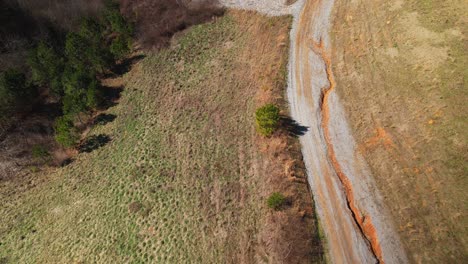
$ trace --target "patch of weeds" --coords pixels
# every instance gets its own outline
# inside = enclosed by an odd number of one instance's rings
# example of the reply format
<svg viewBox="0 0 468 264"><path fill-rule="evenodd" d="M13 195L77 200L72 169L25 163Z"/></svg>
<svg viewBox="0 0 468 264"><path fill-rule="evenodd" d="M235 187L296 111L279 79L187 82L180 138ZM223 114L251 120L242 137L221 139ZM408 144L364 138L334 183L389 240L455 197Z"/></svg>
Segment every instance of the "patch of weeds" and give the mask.
<svg viewBox="0 0 468 264"><path fill-rule="evenodd" d="M35 173L39 172L39 167L35 166L30 166L29 168L30 172Z"/></svg>
<svg viewBox="0 0 468 264"><path fill-rule="evenodd" d="M267 203L268 207L277 211L281 209L286 202L286 197L282 194L278 192L275 192L271 194L267 200Z"/></svg>
<svg viewBox="0 0 468 264"><path fill-rule="evenodd" d="M143 206L140 202L134 201L136 202L133 202L128 205L128 209L131 214L135 214L139 212L143 207Z"/></svg>
<svg viewBox="0 0 468 264"><path fill-rule="evenodd" d="M44 159L50 156L50 154L47 150L43 145L34 145L31 150L32 156L35 159Z"/></svg>

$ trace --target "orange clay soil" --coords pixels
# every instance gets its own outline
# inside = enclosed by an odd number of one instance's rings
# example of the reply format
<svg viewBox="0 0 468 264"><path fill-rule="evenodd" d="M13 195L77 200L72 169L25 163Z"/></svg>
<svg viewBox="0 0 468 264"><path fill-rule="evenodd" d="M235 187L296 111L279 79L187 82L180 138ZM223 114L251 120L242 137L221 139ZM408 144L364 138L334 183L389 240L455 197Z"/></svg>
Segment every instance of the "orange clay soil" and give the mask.
<svg viewBox="0 0 468 264"><path fill-rule="evenodd" d="M331 64L331 60L324 50L322 41L319 43L313 43L313 48L315 52L321 56L326 66L327 77L330 84L329 88L323 91L322 106L322 126L324 133L325 140L327 145L328 155L333 166L345 190L347 203L352 213L353 217L363 234L371 245L373 253L379 261L379 263L384 263L382 256L382 252L375 228L372 223L371 217L363 215L356 206L352 185L347 177L344 173L336 157L333 145L332 146L329 130L329 125L330 111L328 103L328 99L330 92L334 90L336 86L336 83L334 79Z"/></svg>

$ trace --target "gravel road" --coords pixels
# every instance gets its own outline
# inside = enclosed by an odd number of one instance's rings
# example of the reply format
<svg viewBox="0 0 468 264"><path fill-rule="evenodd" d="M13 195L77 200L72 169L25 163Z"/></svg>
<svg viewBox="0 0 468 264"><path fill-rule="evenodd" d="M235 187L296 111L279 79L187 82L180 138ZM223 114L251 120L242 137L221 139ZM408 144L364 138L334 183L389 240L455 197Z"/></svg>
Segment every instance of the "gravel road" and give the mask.
<svg viewBox="0 0 468 264"><path fill-rule="evenodd" d="M291 52L290 56L288 96L290 104L292 117L301 125L309 128L308 132L301 138L304 160L307 167L309 180L314 196L321 225L326 235L329 258L335 263L405 263L407 260L399 239L376 188L367 165L358 152L337 95L334 91L337 85L334 80L331 64L331 47L328 33L331 23L331 16L334 0L307 0L298 4L303 6L297 9L291 34Z"/></svg>
<svg viewBox="0 0 468 264"><path fill-rule="evenodd" d="M331 25L331 16L334 0L301 0L290 6L284 6L284 0L220 0L225 6L246 9L252 9L271 15L293 14L294 19L291 35L288 93L291 115L301 125L309 129L300 139L305 163L307 168L309 183L313 193L321 226L325 234L328 257L333 263L406 263L407 259L391 220L388 215L381 197L376 188L369 169L365 161L358 152L338 97L334 91L337 85L334 80L332 69L330 38L328 33Z"/></svg>

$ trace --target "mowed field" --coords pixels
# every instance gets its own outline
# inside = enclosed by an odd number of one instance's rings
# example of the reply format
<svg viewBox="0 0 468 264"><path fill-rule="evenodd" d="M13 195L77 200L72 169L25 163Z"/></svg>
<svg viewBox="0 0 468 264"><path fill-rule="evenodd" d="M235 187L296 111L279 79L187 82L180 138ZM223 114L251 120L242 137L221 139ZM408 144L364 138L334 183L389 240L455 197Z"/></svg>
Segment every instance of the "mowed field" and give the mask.
<svg viewBox="0 0 468 264"><path fill-rule="evenodd" d="M212 22L192 27L176 36L170 48L148 54L121 79L107 80L105 85L124 85L119 103L106 112L110 122L101 122L93 127L86 137L110 138L110 142L94 150L76 155L72 163L62 168L44 168L23 178L0 182L0 263L225 263L283 261L306 263L321 260L321 249L310 194L307 188L298 140L282 129L271 138L261 138L255 131L254 115L256 107L270 101L282 106L282 114L288 114L283 103L290 17L268 18L253 13L230 11ZM282 211L275 212L266 207L266 199L273 191L282 191L289 199Z"/></svg>
<svg viewBox="0 0 468 264"><path fill-rule="evenodd" d="M381 193L392 215L412 263L468 263L467 227L468 149L467 145L468 135L468 92L467 81L468 75L467 2L458 0L372 0L354 1L337 1L334 9L333 44L333 68L339 94L360 150L370 165Z"/></svg>

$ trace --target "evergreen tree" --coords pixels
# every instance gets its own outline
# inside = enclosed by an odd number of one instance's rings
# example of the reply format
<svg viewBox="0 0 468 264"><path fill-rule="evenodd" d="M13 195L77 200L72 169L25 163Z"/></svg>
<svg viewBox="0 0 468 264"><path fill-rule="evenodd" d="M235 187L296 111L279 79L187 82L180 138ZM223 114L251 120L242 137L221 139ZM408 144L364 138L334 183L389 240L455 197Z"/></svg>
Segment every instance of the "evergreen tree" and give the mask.
<svg viewBox="0 0 468 264"><path fill-rule="evenodd" d="M54 128L55 130L55 138L58 143L65 147L71 147L75 145L79 138L78 133L76 129L73 125L73 123L70 117L68 116L63 116L56 119Z"/></svg>
<svg viewBox="0 0 468 264"><path fill-rule="evenodd" d="M90 66L94 68L98 72L103 72L105 68L110 67L113 62L113 58L111 53L109 49L106 45L105 40L103 36L103 29L101 24L97 20L90 18L86 18L81 22L79 34L86 42L88 46L86 53L85 59Z"/></svg>
<svg viewBox="0 0 468 264"><path fill-rule="evenodd" d="M113 54L116 59L120 59L124 57L130 52L130 48L132 43L131 39L132 38L121 35L115 38L112 42L110 48L111 53Z"/></svg>
<svg viewBox="0 0 468 264"><path fill-rule="evenodd" d="M271 136L276 129L278 125L280 118L280 114L279 116L280 111L278 107L272 104L267 104L262 107L258 108L255 114L256 118L257 129L262 135L267 136Z"/></svg>
<svg viewBox="0 0 468 264"><path fill-rule="evenodd" d="M112 0L110 1L106 1L105 5L104 18L110 31L114 33L117 33L122 35L129 36L133 35L134 31L133 25L126 20L120 12L119 8L119 4Z"/></svg>
<svg viewBox="0 0 468 264"><path fill-rule="evenodd" d="M88 86L86 96L86 104L89 109L92 109L97 107L98 105L98 100L99 98L98 93L98 89L99 85L97 80L95 79L91 81Z"/></svg>
<svg viewBox="0 0 468 264"><path fill-rule="evenodd" d="M49 85L52 93L56 95L63 95L63 90L60 79L61 77L63 66L63 58L49 45L43 41L41 41L36 48L32 49L29 53L27 60L28 64L31 69L33 82L40 85Z"/></svg>
<svg viewBox="0 0 468 264"><path fill-rule="evenodd" d="M89 46L85 38L74 32L67 33L65 44L65 54L68 60L68 64L76 68L84 64L87 64L87 58Z"/></svg>
<svg viewBox="0 0 468 264"><path fill-rule="evenodd" d="M81 64L76 65L68 65L65 70L62 80L64 88L64 96L62 101L64 114L73 116L88 109L87 90L91 82L96 81L94 73L92 71L88 71L85 65Z"/></svg>

